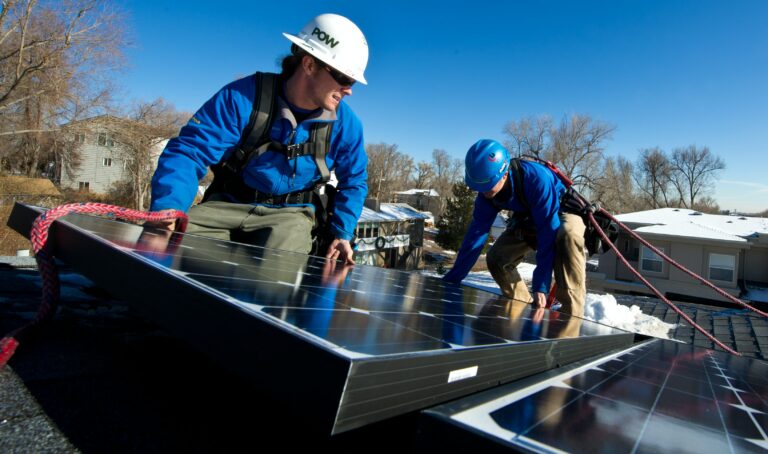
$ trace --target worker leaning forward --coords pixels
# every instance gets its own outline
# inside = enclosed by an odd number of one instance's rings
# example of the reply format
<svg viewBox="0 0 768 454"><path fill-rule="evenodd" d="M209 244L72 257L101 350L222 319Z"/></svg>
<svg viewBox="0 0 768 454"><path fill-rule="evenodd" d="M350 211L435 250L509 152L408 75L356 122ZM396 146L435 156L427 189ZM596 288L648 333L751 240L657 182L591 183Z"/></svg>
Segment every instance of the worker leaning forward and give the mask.
<svg viewBox="0 0 768 454"><path fill-rule="evenodd" d="M352 85L357 81L365 84L364 72L368 59L368 45L360 29L348 19L334 14L324 14L314 18L296 35L283 33L292 42L291 53L282 60L282 74L257 73L228 84L203 105L180 131L179 136L170 140L162 154L152 181L152 210L178 209L190 212L188 232L223 239L250 243L272 248L308 253L312 246L311 234L319 210L327 210L322 193L333 171L337 179L333 213L326 226L332 236L326 249L317 252L353 264L350 244L367 192L367 164L361 122L342 99L352 94ZM214 170L214 180L200 204L190 207L197 193L198 182L206 173L209 166ZM168 223L161 226L172 229L173 225Z"/></svg>
<svg viewBox="0 0 768 454"><path fill-rule="evenodd" d="M563 306L562 310L577 316L583 316L585 293L585 254L584 239L585 225L580 215L564 213L560 203L567 191L560 179L547 167L536 162L513 159L500 143L490 140L480 140L469 149L465 163L465 179L468 186L479 193L475 202L472 222L462 244L454 266L443 278L450 282L460 282L469 272L479 256L486 242L489 231L499 211L510 210L515 213L506 229L487 253L486 259L489 270L506 297L521 301L533 302L536 307L545 307L554 269L556 288L556 296ZM516 268L531 249L536 249L536 265L532 281L533 299Z"/></svg>

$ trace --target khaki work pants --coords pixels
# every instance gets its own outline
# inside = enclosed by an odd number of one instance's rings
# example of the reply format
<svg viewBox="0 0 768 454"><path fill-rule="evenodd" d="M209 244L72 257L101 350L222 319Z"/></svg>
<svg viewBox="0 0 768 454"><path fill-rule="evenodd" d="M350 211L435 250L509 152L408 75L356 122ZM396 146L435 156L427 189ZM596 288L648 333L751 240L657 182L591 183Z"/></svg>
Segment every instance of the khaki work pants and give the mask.
<svg viewBox="0 0 768 454"><path fill-rule="evenodd" d="M556 288L556 299L562 303L562 311L578 316L583 316L586 291L586 259L584 241L585 225L581 217L573 214L560 213L561 224L556 236L554 267L554 273ZM531 302L532 298L528 289L517 270L517 266L532 249L523 239L517 238L513 229L507 229L496 241L487 254L486 259L489 270L505 296L516 301Z"/></svg>
<svg viewBox="0 0 768 454"><path fill-rule="evenodd" d="M308 254L312 248L311 233L314 222L314 210L310 207L284 207L276 208L218 201L210 201L192 207L189 212L189 224L187 228L188 233L230 241L234 241L262 246L271 249L277 249Z"/></svg>

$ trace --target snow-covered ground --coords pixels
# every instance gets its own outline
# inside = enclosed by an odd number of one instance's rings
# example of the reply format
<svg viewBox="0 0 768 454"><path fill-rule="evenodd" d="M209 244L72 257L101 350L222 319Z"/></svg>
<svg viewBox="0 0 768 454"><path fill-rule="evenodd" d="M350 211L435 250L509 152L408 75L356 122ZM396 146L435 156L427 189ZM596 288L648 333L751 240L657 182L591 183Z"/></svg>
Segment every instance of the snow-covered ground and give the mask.
<svg viewBox="0 0 768 454"><path fill-rule="evenodd" d="M617 303L613 295L605 294L587 293L584 317L602 324L633 332L660 338L669 338L668 333L677 325L664 322L657 318L643 313L638 306L634 305L628 307ZM471 272L462 282L465 285L501 295L500 289L489 272ZM535 266L527 263L521 263L517 269L521 276L526 282L530 282ZM439 277L436 273L430 272L423 273Z"/></svg>

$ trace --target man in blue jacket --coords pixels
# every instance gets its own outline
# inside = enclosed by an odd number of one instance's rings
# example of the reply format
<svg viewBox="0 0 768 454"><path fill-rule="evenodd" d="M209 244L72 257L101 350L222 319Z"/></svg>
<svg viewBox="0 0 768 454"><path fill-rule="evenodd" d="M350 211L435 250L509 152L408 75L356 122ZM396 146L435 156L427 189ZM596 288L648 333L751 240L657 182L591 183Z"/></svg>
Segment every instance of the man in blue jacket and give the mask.
<svg viewBox="0 0 768 454"><path fill-rule="evenodd" d="M567 190L558 177L543 164L522 160L513 163L508 152L499 142L491 140L480 140L469 149L465 163L465 179L468 186L479 193L476 199L472 221L463 241L454 266L443 278L450 282L460 282L469 272L479 256L486 242L490 228L500 210L514 211L514 225L510 225L496 241L486 255L488 268L504 295L515 300L534 303L535 307L545 307L554 269L556 285L556 296L563 306L562 311L579 316L583 315L586 288L585 281L586 276L584 238L585 224L580 216L562 212L560 202ZM536 249L536 265L532 281L533 299L516 268L531 249ZM520 165L517 183L523 188L515 188L516 181L512 168L514 164Z"/></svg>
<svg viewBox="0 0 768 454"><path fill-rule="evenodd" d="M152 210L189 210L190 223L187 232L229 240L252 243L271 248L308 253L311 248L311 231L315 222L314 196L334 172L337 180L334 208L328 227L333 238L327 251L327 257L353 263L350 243L367 193L367 160L360 121L342 99L352 94L351 86L357 81L365 84L364 72L368 58L367 41L357 26L343 16L324 14L314 18L296 35L284 34L292 43L291 54L283 59L281 75L257 73L228 84L203 105L180 131L179 136L170 140L160 158L152 183ZM202 204L191 206L197 193L198 183L211 166L216 177ZM173 230L174 224L167 222L159 225ZM264 86L269 83L275 88L265 91Z"/></svg>

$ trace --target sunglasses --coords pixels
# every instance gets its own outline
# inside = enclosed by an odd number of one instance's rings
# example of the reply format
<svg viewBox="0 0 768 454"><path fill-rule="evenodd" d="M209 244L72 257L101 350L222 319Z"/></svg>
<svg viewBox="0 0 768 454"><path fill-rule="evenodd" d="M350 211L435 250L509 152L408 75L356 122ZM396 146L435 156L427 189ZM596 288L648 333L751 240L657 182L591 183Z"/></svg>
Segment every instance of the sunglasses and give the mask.
<svg viewBox="0 0 768 454"><path fill-rule="evenodd" d="M355 80L330 67L331 66L324 65L324 68L328 71L331 76L340 86L345 87L350 87L355 84Z"/></svg>

